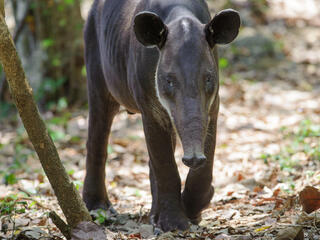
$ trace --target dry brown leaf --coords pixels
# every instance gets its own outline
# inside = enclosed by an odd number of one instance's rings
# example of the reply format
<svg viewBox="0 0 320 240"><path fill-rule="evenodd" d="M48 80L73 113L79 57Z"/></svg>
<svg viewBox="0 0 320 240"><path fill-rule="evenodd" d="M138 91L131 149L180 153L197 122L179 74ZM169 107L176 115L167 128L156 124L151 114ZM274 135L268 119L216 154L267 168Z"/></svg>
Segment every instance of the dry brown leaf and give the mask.
<svg viewBox="0 0 320 240"><path fill-rule="evenodd" d="M95 240L99 240L106 239L105 231L104 231L103 227L99 226L94 223L90 222L81 222L72 230L72 234L71 239L74 240L86 240L90 239Z"/></svg>
<svg viewBox="0 0 320 240"><path fill-rule="evenodd" d="M299 226L295 227L291 227L281 230L278 234L275 240L303 240L304 238L304 236L303 227L298 227Z"/></svg>
<svg viewBox="0 0 320 240"><path fill-rule="evenodd" d="M120 146L125 148L131 143L126 139L115 139L112 141L114 142L112 143Z"/></svg>
<svg viewBox="0 0 320 240"><path fill-rule="evenodd" d="M273 195L273 197L278 197L279 194L281 190L280 188L276 188L278 189L274 190Z"/></svg>
<svg viewBox="0 0 320 240"><path fill-rule="evenodd" d="M317 188L310 186L306 186L299 194L300 202L302 206L304 211L309 214L310 213L320 208L320 192Z"/></svg>
<svg viewBox="0 0 320 240"><path fill-rule="evenodd" d="M258 193L262 191L263 190L260 186L256 186L255 188L254 186L253 192Z"/></svg>

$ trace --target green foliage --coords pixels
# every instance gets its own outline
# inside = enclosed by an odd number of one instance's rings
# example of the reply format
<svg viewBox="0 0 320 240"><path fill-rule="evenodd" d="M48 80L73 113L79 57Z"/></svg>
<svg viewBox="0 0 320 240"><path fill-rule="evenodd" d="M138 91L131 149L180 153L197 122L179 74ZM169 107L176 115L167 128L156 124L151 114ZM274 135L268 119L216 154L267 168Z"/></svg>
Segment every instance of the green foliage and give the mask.
<svg viewBox="0 0 320 240"><path fill-rule="evenodd" d="M61 131L61 127L64 128L66 128L71 115L69 112L67 112L63 114L64 115L54 117L46 121L47 128L50 135L53 141L60 141L65 139L66 137L66 135L63 129ZM63 109L61 105L59 108L59 102L57 108L57 109L61 110Z"/></svg>
<svg viewBox="0 0 320 240"><path fill-rule="evenodd" d="M28 205L26 201L20 201L17 195L14 195L12 194L7 196L2 200L0 200L0 216L7 215L11 215L19 213L24 213L26 208L28 207Z"/></svg>
<svg viewBox="0 0 320 240"><path fill-rule="evenodd" d="M58 141L64 139L66 136L64 132L57 130L53 130L55 129L50 128L50 126L48 126L48 131L53 141Z"/></svg>
<svg viewBox="0 0 320 240"><path fill-rule="evenodd" d="M83 66L81 72L82 76L86 77L87 76L86 67L87 66Z"/></svg>
<svg viewBox="0 0 320 240"><path fill-rule="evenodd" d="M6 185L12 185L16 183L17 183L17 179L14 173L5 173L4 177L4 181Z"/></svg>
<svg viewBox="0 0 320 240"><path fill-rule="evenodd" d="M15 146L15 153L13 157L13 161L8 168L7 166L5 170L1 170L0 173L3 177L4 182L6 185L10 185L14 184L18 182L18 178L16 176L16 172L23 170L28 172L30 168L29 167L26 163L27 160L30 155L34 155L35 154L33 150L28 150L25 146L18 142L17 142ZM18 136L17 141L19 141L19 137Z"/></svg>
<svg viewBox="0 0 320 240"><path fill-rule="evenodd" d="M14 105L13 103L1 102L0 100L0 119L3 119L7 117L13 112L15 108L14 109Z"/></svg>
<svg viewBox="0 0 320 240"><path fill-rule="evenodd" d="M102 209L98 209L97 211L91 211L90 213L94 218L96 223L101 224L103 224L107 222L107 215L106 211Z"/></svg>
<svg viewBox="0 0 320 240"><path fill-rule="evenodd" d="M74 181L73 182L73 183L78 191L79 191L80 187L84 186L83 185L83 182L78 180Z"/></svg>
<svg viewBox="0 0 320 240"><path fill-rule="evenodd" d="M47 124L57 125L61 126L66 127L69 120L71 116L72 115L68 112L66 113L62 114L64 115L54 117L49 119L48 121L47 119Z"/></svg>
<svg viewBox="0 0 320 240"><path fill-rule="evenodd" d="M26 143L28 144L27 137L25 134L25 130L24 127L20 127L18 128L17 129L17 136L14 143L14 153L12 157L12 161L10 165L5 167L0 170L0 175L6 185L11 185L17 183L19 179L16 177L17 173L22 171L26 172L30 172L30 166L26 163L29 157L35 157L35 153L33 149L29 149ZM0 146L0 150L2 147L4 146Z"/></svg>
<svg viewBox="0 0 320 240"><path fill-rule="evenodd" d="M222 69L224 69L228 67L229 63L229 61L225 58L220 58L219 61L219 67Z"/></svg>
<svg viewBox="0 0 320 240"><path fill-rule="evenodd" d="M66 79L64 78L57 79L45 78L44 80L39 88L38 92L37 92L35 97L37 101L41 99L43 99L44 96L48 94L52 94L56 93L59 88L64 84Z"/></svg>
<svg viewBox="0 0 320 240"><path fill-rule="evenodd" d="M112 154L114 151L111 145L109 144L107 149L107 153L110 154Z"/></svg>
<svg viewBox="0 0 320 240"><path fill-rule="evenodd" d="M64 0L65 4L68 5L73 5L75 1L76 0Z"/></svg>
<svg viewBox="0 0 320 240"><path fill-rule="evenodd" d="M320 139L319 141L320 133L320 125L314 124L309 120L305 120L300 123L299 127L296 131L292 131L286 127L282 127L281 130L284 135L284 138L289 140L287 144L282 148L279 154L272 155L270 154L261 154L261 160L262 158L267 165L270 160L278 162L281 170L292 172L296 166L299 165L300 161L299 157L295 157L298 153L302 153L303 155L307 157L308 161L320 161Z"/></svg>
<svg viewBox="0 0 320 240"><path fill-rule="evenodd" d="M308 120L305 120L300 123L300 127L297 133L296 134L296 138L297 136L298 140L303 142L307 137L320 137L320 125L317 125L313 124L311 120L307 119Z"/></svg>
<svg viewBox="0 0 320 240"><path fill-rule="evenodd" d="M44 49L46 49L54 45L54 40L52 39L47 39L43 40L41 44Z"/></svg>

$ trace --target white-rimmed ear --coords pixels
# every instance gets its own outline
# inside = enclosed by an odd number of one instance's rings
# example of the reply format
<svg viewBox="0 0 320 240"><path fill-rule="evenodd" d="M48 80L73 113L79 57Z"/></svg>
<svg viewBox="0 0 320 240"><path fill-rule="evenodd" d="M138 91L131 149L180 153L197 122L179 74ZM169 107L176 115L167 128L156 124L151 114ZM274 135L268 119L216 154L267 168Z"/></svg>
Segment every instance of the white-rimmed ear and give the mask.
<svg viewBox="0 0 320 240"><path fill-rule="evenodd" d="M221 11L217 14L214 17L211 21L211 22L206 25L205 30L206 38L211 48L216 44L227 44L231 42L237 37L241 23L240 17L238 12L232 9L228 9Z"/></svg>
<svg viewBox="0 0 320 240"><path fill-rule="evenodd" d="M139 42L145 46L157 46L161 49L165 44L167 38L168 30L167 26L166 26L157 14L151 12L145 11L139 13L135 16L134 23L134 30L136 37Z"/></svg>

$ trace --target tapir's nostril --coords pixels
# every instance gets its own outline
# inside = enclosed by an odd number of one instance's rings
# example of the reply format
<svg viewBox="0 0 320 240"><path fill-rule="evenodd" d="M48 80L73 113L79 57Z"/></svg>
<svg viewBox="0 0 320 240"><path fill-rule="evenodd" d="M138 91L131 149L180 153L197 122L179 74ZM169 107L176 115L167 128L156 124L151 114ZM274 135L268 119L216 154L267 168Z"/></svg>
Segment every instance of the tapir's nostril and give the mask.
<svg viewBox="0 0 320 240"><path fill-rule="evenodd" d="M203 166L206 161L206 157L203 155L199 155L201 156L184 156L182 159L183 163L187 166L193 169L197 169L202 166Z"/></svg>

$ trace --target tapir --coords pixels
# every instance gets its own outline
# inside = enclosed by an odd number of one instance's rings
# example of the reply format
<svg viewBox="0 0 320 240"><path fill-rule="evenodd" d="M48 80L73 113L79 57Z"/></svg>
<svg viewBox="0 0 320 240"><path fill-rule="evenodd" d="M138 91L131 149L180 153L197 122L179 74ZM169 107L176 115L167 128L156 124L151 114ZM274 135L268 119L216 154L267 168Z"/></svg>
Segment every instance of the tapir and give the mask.
<svg viewBox="0 0 320 240"><path fill-rule="evenodd" d="M149 216L151 224L165 231L188 229L190 223L198 223L201 219L201 212L209 205L214 193L212 182L213 161L216 141L217 119L219 104L219 77L217 45L231 43L238 34L241 20L237 11L230 9L221 10L212 19L205 0L95 0L90 11L84 30L89 109L89 118L86 167L86 175L84 183L83 198L89 210L112 208L105 186L105 167L107 156L107 145L113 119L121 104L130 114L141 113L149 159L149 170L152 199L152 205ZM183 191L181 193L181 182L174 155L177 137L181 142L184 154L181 161L190 168Z"/></svg>

